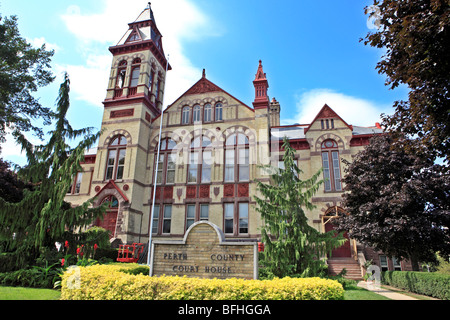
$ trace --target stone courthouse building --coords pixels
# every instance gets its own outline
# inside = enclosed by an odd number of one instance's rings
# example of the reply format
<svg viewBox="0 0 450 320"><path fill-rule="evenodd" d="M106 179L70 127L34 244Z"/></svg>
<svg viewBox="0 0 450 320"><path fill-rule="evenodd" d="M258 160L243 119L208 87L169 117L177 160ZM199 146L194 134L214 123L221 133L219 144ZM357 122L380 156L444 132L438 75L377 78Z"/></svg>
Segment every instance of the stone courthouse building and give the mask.
<svg viewBox="0 0 450 320"><path fill-rule="evenodd" d="M75 206L95 196L94 206L108 200L112 201L105 218L94 223L111 231L111 241L124 243L147 242L151 231L154 239L181 239L190 225L197 221L207 220L222 229L226 238L235 241L260 239L261 217L255 209L256 180L269 182L269 176L258 167L265 164L282 167L282 140L286 135L296 151L296 160L306 179L323 167L324 184L311 201L318 207L307 213L311 225L323 232L332 229L331 220L341 208L343 186L341 180L343 174L342 159L351 161L352 157L367 144L371 135L383 132L378 124L371 127L362 127L348 123L332 110L332 106L318 106L317 115L311 123L280 126L280 104L268 95L269 84L261 61L255 63L256 76L252 84L255 89L254 101L249 103L241 101L209 80L204 70L200 79L167 106L162 115L166 74L171 68L164 53L161 34L157 27L150 5L130 24L125 34L116 45L109 48L113 56L102 120L102 133L95 154L87 154L66 200ZM354 262L358 271L364 259L365 248L351 240L333 253L334 257L348 258ZM401 268L400 264L382 256L368 256L384 268ZM157 182L154 211L151 218L155 177ZM158 159L159 129L162 120L162 132Z"/></svg>

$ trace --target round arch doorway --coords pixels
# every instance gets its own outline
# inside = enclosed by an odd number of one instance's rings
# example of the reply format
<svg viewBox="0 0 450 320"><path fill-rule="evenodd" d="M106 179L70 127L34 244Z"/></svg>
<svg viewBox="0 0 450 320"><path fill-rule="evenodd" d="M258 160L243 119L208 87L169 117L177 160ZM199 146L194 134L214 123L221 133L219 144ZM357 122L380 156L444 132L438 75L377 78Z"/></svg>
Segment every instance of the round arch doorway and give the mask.
<svg viewBox="0 0 450 320"><path fill-rule="evenodd" d="M322 218L322 224L323 222L325 232L333 231L336 228L332 221L342 215L347 214L343 209L337 206L335 206L328 209L325 214ZM329 258L348 258L352 257L350 242L347 231L342 235L348 240L341 246L333 250Z"/></svg>
<svg viewBox="0 0 450 320"><path fill-rule="evenodd" d="M100 217L95 222L95 226L101 227L109 231L109 235L110 239L115 238L116 234L117 218L118 214L119 204L118 199L112 195L108 195L102 200L100 204L107 202L109 202L109 205L102 220Z"/></svg>

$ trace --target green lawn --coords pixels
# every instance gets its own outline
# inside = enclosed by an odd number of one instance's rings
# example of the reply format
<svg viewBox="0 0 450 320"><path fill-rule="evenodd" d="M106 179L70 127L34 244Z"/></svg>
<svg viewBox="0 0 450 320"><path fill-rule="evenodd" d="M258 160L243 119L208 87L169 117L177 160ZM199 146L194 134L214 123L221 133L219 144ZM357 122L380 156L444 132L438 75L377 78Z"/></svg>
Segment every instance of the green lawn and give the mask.
<svg viewBox="0 0 450 320"><path fill-rule="evenodd" d="M345 290L344 296L344 300L390 300L389 298L362 288L354 286L351 286Z"/></svg>
<svg viewBox="0 0 450 320"><path fill-rule="evenodd" d="M45 289L28 288L18 287L4 287L0 286L0 300L58 300L61 294L59 290Z"/></svg>
<svg viewBox="0 0 450 320"><path fill-rule="evenodd" d="M58 300L60 297L60 291L56 290L48 289L24 288L20 287L0 287L0 300ZM345 300L388 300L390 299L362 288L356 287L351 287L346 290L344 296Z"/></svg>

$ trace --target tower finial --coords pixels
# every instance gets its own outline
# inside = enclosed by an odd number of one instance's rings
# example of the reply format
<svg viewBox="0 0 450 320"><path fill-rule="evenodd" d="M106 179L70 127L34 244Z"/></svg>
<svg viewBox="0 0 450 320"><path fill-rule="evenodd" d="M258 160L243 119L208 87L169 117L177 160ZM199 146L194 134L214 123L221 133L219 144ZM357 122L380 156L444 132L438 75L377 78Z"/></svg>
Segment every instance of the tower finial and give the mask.
<svg viewBox="0 0 450 320"><path fill-rule="evenodd" d="M206 77L206 73L205 69L203 69L202 76L202 78L205 78Z"/></svg>
<svg viewBox="0 0 450 320"><path fill-rule="evenodd" d="M148 6L147 9L151 9L151 2L148 2Z"/></svg>

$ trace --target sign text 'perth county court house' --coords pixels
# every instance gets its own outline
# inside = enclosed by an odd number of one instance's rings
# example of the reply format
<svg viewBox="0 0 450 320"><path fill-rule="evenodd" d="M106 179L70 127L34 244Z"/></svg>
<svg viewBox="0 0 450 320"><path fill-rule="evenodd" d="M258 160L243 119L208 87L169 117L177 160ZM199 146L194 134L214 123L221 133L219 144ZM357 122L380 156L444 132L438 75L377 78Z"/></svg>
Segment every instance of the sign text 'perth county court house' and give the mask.
<svg viewBox="0 0 450 320"><path fill-rule="evenodd" d="M258 279L258 257L257 242L238 242L226 241L223 233L221 229L212 223L205 221L200 221L193 224L187 231L182 241L168 241L156 240L152 242L150 270L150 275L161 276L161 275L174 276L183 276L205 278L216 278L220 279L231 278Z"/></svg>

